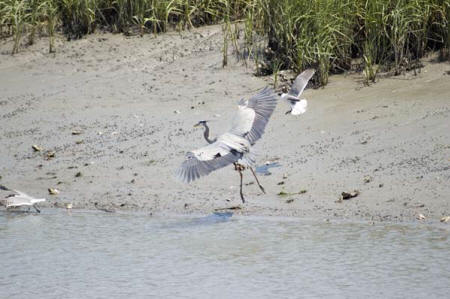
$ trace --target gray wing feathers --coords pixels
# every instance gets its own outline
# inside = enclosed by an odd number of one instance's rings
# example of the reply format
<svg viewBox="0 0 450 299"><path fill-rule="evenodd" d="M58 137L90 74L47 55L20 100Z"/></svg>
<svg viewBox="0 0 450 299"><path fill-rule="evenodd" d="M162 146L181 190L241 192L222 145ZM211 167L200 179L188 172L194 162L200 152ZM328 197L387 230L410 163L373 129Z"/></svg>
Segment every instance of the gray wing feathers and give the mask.
<svg viewBox="0 0 450 299"><path fill-rule="evenodd" d="M253 109L255 112L255 118L252 125L251 129L245 137L252 145L260 138L264 132L265 127L277 104L278 97L271 88L266 87L256 95L249 99L247 107Z"/></svg>
<svg viewBox="0 0 450 299"><path fill-rule="evenodd" d="M308 82L311 78L314 75L315 71L314 69L308 69L304 71L299 75L298 75L291 87L288 93L288 95L294 96L295 97L299 97L305 88Z"/></svg>
<svg viewBox="0 0 450 299"><path fill-rule="evenodd" d="M189 183L203 176L207 175L213 171L224 167L237 161L242 157L242 153L232 151L224 156L220 156L220 154L209 160L201 160L196 157L194 153L190 152L186 153L186 159L178 170L176 174L179 179L187 183Z"/></svg>

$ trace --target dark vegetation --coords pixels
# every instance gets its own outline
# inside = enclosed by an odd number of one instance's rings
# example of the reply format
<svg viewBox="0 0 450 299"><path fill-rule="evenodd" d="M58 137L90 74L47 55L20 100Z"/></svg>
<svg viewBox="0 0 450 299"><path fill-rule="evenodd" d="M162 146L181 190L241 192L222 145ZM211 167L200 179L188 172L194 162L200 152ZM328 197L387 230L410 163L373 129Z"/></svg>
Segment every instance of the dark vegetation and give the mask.
<svg viewBox="0 0 450 299"><path fill-rule="evenodd" d="M389 72L396 75L419 66L419 59L429 51L439 50L441 60L449 59L450 37L450 27L448 19L450 12L450 0L133 0L0 0L0 36L4 38L13 37L12 54L18 53L22 39L26 38L29 44L33 43L37 35L47 35L49 39L49 51L54 52L54 37L56 30L64 33L69 40L79 38L98 29L127 34L165 33L168 29L183 30L203 25L221 23L224 35L224 65L226 65L229 41L238 53L257 59L258 73L268 74L289 68L298 72L311 66L318 70L316 80L322 85L327 83L329 73L335 73L353 69L363 71L367 82L374 81L378 72ZM260 39L264 40L264 52L260 48ZM242 39L244 51L240 49L239 39Z"/></svg>

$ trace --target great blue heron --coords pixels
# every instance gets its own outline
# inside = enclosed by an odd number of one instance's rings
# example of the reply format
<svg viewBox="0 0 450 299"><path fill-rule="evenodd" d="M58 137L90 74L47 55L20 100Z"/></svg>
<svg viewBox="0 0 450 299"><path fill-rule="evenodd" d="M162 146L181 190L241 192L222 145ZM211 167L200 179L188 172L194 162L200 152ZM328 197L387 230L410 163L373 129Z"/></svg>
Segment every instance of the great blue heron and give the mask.
<svg viewBox="0 0 450 299"><path fill-rule="evenodd" d="M245 202L242 190L243 175L242 171L249 168L254 176L259 187L265 193L264 189L259 182L253 169L255 163L253 154L251 148L264 132L265 127L276 106L278 97L271 88L266 87L248 100L241 99L238 104L238 110L234 117L231 129L213 140L209 139L209 128L206 121L201 121L196 125L202 125L205 129L204 136L209 145L187 152L185 160L177 171L177 176L183 181L189 183L216 170L224 167L230 164L234 164L235 170L239 172L240 178L240 196L243 203Z"/></svg>
<svg viewBox="0 0 450 299"><path fill-rule="evenodd" d="M0 186L1 191L2 190L15 192L15 194L12 194L3 199L0 200L0 203L5 206L7 210L12 208L23 207L21 206L26 206L30 207L31 206L39 213L41 212L40 211L37 205L39 202L43 202L47 200L44 198L38 199L40 198L34 198L20 191L16 190L12 190L4 186Z"/></svg>
<svg viewBox="0 0 450 299"><path fill-rule="evenodd" d="M307 69L297 76L288 93L282 93L281 98L288 101L291 107L291 110L286 112L286 114L298 115L303 114L305 111L306 113L307 103L306 99L299 99L308 82L315 73L315 69Z"/></svg>

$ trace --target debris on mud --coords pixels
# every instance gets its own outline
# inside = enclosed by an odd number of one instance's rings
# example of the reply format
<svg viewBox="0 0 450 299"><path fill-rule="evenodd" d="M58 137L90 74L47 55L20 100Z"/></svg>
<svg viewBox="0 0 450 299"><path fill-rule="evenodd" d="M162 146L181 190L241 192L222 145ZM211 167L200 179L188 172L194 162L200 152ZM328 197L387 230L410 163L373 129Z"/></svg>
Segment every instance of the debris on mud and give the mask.
<svg viewBox="0 0 450 299"><path fill-rule="evenodd" d="M345 191L341 193L341 195L339 201L346 200L353 198L358 196L360 192L357 190L355 190L351 192L345 192Z"/></svg>
<svg viewBox="0 0 450 299"><path fill-rule="evenodd" d="M416 217L417 220L423 220L427 218L422 214L418 214Z"/></svg>
<svg viewBox="0 0 450 299"><path fill-rule="evenodd" d="M364 145L368 143L371 138L369 137L364 137L359 140L360 144Z"/></svg>
<svg viewBox="0 0 450 299"><path fill-rule="evenodd" d="M409 207L411 208L421 208L425 207L425 204L421 203L417 203L416 205L412 206Z"/></svg>
<svg viewBox="0 0 450 299"><path fill-rule="evenodd" d="M232 207L221 208L217 208L213 209L216 211L229 210L239 210L243 209L239 206L230 206Z"/></svg>
<svg viewBox="0 0 450 299"><path fill-rule="evenodd" d="M285 196L298 195L303 194L307 192L308 191L304 189L302 190L298 191L300 192L289 193L284 191L280 191L277 195L282 197Z"/></svg>
<svg viewBox="0 0 450 299"><path fill-rule="evenodd" d="M98 202L95 202L94 205L96 209L104 212L110 213L114 213L117 211L113 208L99 207Z"/></svg>
<svg viewBox="0 0 450 299"><path fill-rule="evenodd" d="M39 152L43 150L42 147L41 147L37 145L32 145L32 149L36 152Z"/></svg>
<svg viewBox="0 0 450 299"><path fill-rule="evenodd" d="M54 158L56 154L54 151L47 151L46 154L46 159L49 160L52 158Z"/></svg>
<svg viewBox="0 0 450 299"><path fill-rule="evenodd" d="M73 130L72 133L72 135L81 135L82 133L82 131L80 130Z"/></svg>
<svg viewBox="0 0 450 299"><path fill-rule="evenodd" d="M60 193L59 190L58 190L54 188L48 188L48 191L50 195L56 195Z"/></svg>
<svg viewBox="0 0 450 299"><path fill-rule="evenodd" d="M371 182L373 179L371 176L368 175L363 178L364 183L366 183L366 184Z"/></svg>
<svg viewBox="0 0 450 299"><path fill-rule="evenodd" d="M440 220L440 222L441 222L445 223L450 222L450 216L444 216L446 217L442 217Z"/></svg>

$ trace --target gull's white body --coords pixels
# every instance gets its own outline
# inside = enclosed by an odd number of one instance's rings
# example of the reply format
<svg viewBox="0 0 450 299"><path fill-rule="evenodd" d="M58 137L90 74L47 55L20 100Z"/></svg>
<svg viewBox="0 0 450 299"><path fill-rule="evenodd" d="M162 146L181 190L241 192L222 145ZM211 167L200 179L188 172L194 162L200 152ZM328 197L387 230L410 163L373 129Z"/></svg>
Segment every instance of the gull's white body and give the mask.
<svg viewBox="0 0 450 299"><path fill-rule="evenodd" d="M294 98L286 93L284 93L281 95L281 99L284 100L288 101L288 102L291 107L290 115L298 115L302 114L306 112L308 103L306 99L296 99L296 101L289 100Z"/></svg>
<svg viewBox="0 0 450 299"><path fill-rule="evenodd" d="M20 191L14 190L13 191L17 193L15 194L14 195L1 200L3 204L7 209L10 208L14 208L24 206L33 206L38 203L46 201L46 199L44 198L34 198Z"/></svg>

